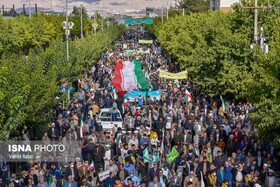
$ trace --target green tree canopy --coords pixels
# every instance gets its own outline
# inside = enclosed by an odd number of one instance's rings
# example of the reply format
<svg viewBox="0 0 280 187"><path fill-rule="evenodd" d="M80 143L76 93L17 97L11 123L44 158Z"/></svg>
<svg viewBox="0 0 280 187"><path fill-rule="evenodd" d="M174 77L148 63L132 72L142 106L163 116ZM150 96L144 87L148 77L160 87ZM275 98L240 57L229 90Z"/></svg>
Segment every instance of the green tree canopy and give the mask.
<svg viewBox="0 0 280 187"><path fill-rule="evenodd" d="M86 37L82 39L75 39L70 42L70 59L66 62L66 45L63 39L65 33L61 25L62 21L64 21L64 17L40 14L29 18L22 16L7 20L0 18L0 126L1 130L0 135L0 139L6 139L11 137L20 133L19 129L25 124L39 126L44 124L52 119L52 110L56 101L55 96L59 93L60 83L62 79L69 81L77 80L81 71L98 60L102 51L111 48L112 42L118 38L125 28L123 25L110 27L102 33L98 32L95 36L90 30L86 30ZM75 20L75 17L69 18Z"/></svg>
<svg viewBox="0 0 280 187"><path fill-rule="evenodd" d="M194 82L206 93L211 95L226 94L234 95L236 99L243 99L252 102L255 107L255 109L249 117L258 128L258 132L259 137L280 146L280 135L276 132L280 132L280 117L279 113L280 103L280 75L279 71L280 53L279 45L280 39L280 23L279 21L280 13L278 1L274 0L270 4L272 8L264 11L259 11L259 28L263 27L267 38L270 49L269 54L264 54L261 50L259 45L256 45L252 51L249 46L253 43L253 9L242 9L242 5L234 4L234 12L228 13L217 12L195 13L185 16L176 16L171 18L163 24L156 22L152 28L148 27L157 37L163 48L169 55L175 59L182 69L186 69ZM252 2L244 2L241 3L245 6L254 6ZM266 1L262 1L258 4L268 5Z"/></svg>
<svg viewBox="0 0 280 187"><path fill-rule="evenodd" d="M186 13L189 14L189 13L200 12L206 12L210 9L210 5L208 0L183 0L179 2L178 6L181 10L182 9L184 8Z"/></svg>
<svg viewBox="0 0 280 187"><path fill-rule="evenodd" d="M84 16L88 16L86 8L83 6L79 6L81 7L74 6L72 12L72 14L76 16L80 16L81 11L82 11L82 15Z"/></svg>

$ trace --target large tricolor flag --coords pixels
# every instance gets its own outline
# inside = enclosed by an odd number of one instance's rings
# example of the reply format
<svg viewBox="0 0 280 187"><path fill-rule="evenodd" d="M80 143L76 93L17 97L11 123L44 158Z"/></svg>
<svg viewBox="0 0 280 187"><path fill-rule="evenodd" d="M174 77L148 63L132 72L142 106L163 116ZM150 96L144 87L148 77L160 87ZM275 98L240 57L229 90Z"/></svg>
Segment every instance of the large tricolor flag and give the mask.
<svg viewBox="0 0 280 187"><path fill-rule="evenodd" d="M150 81L146 79L145 75L142 71L142 63L139 61L135 60L132 62L128 61L118 60L115 68L114 77L111 83L117 90L117 92L128 91L130 91L136 89L138 85L141 89L147 89L150 83Z"/></svg>
<svg viewBox="0 0 280 187"><path fill-rule="evenodd" d="M222 102L223 111L226 111L226 103L222 96L220 94L220 98Z"/></svg>
<svg viewBox="0 0 280 187"><path fill-rule="evenodd" d="M189 91L186 89L185 92L185 99L187 103L191 101L192 101L192 97Z"/></svg>

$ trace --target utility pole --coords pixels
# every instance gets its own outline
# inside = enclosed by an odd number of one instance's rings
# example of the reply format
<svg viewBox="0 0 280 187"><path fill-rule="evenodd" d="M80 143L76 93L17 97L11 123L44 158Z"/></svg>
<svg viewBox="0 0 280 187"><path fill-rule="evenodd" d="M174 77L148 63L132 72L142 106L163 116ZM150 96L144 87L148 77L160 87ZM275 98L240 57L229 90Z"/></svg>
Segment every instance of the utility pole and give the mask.
<svg viewBox="0 0 280 187"><path fill-rule="evenodd" d="M68 20L68 0L66 0L66 8L65 6L66 10L66 60L69 61L69 35L68 37L69 33L69 27L68 23L69 25Z"/></svg>
<svg viewBox="0 0 280 187"><path fill-rule="evenodd" d="M98 24L96 21L96 14L97 10L95 10L94 15L94 23L92 23L92 25L94 29L94 35L96 35L96 31Z"/></svg>
<svg viewBox="0 0 280 187"><path fill-rule="evenodd" d="M162 23L163 25L163 6L162 8L161 15Z"/></svg>
<svg viewBox="0 0 280 187"><path fill-rule="evenodd" d="M256 7L254 10L254 40L256 44L258 40L258 10ZM257 7L258 6L258 2L259 1L255 0L255 5L253 6Z"/></svg>
<svg viewBox="0 0 280 187"><path fill-rule="evenodd" d="M258 9L264 9L271 8L271 6L258 6L258 0L254 0L254 6L246 6L241 8L246 9L254 9L254 29L253 44L251 45L251 49L252 48L260 42L260 48L261 48L263 52L267 53L268 51L268 45L264 43L266 40L266 38L264 36L264 31L263 27L261 27L260 32L260 37L258 34Z"/></svg>
<svg viewBox="0 0 280 187"><path fill-rule="evenodd" d="M94 33L96 36L96 31L97 25L96 27L97 21L96 23L97 15L96 17L96 12L95 10L94 17L94 25L95 23L94 29Z"/></svg>
<svg viewBox="0 0 280 187"><path fill-rule="evenodd" d="M31 17L31 4L29 0L29 17Z"/></svg>
<svg viewBox="0 0 280 187"><path fill-rule="evenodd" d="M102 15L102 32L104 32L104 15Z"/></svg>
<svg viewBox="0 0 280 187"><path fill-rule="evenodd" d="M167 12L166 16L167 14L167 20L169 17L169 11L167 6Z"/></svg>
<svg viewBox="0 0 280 187"><path fill-rule="evenodd" d="M51 1L51 10L50 10L52 14L52 12L53 6L52 8L53 4L52 6L52 0Z"/></svg>
<svg viewBox="0 0 280 187"><path fill-rule="evenodd" d="M81 4L80 7L80 15L81 29L81 40L83 37L83 15L82 8L83 8Z"/></svg>

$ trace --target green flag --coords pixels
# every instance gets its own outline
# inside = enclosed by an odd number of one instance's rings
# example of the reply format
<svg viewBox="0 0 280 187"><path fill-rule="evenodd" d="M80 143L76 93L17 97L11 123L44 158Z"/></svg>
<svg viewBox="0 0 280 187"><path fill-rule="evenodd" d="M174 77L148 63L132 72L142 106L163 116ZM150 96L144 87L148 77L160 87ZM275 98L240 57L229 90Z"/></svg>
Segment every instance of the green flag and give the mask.
<svg viewBox="0 0 280 187"><path fill-rule="evenodd" d="M167 159L169 162L173 162L179 155L179 154L175 147L173 147L171 152L167 155Z"/></svg>
<svg viewBox="0 0 280 187"><path fill-rule="evenodd" d="M225 112L227 107L226 108L226 103L222 96L220 94L220 98L222 102L223 111Z"/></svg>
<svg viewBox="0 0 280 187"><path fill-rule="evenodd" d="M128 54L134 54L135 52L135 50L125 50L125 53Z"/></svg>
<svg viewBox="0 0 280 187"><path fill-rule="evenodd" d="M149 163L149 153L146 147L143 152L144 163Z"/></svg>
<svg viewBox="0 0 280 187"><path fill-rule="evenodd" d="M53 175L51 175L48 181L48 187L50 187L53 181L52 176Z"/></svg>

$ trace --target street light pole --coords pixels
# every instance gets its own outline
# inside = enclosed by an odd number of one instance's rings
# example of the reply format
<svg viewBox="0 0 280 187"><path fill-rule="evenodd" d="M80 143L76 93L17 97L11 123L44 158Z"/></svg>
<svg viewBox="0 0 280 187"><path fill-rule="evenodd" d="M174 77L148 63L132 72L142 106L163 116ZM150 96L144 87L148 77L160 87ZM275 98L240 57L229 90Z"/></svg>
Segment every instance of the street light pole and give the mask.
<svg viewBox="0 0 280 187"><path fill-rule="evenodd" d="M66 0L66 60L69 61L69 36L68 38L69 32L68 17L68 0Z"/></svg>
<svg viewBox="0 0 280 187"><path fill-rule="evenodd" d="M100 16L102 16L102 32L104 32L104 14Z"/></svg>
<svg viewBox="0 0 280 187"><path fill-rule="evenodd" d="M254 40L256 44L258 41L258 10L256 7L254 10ZM259 6L258 5L258 1L256 0L255 1L255 7Z"/></svg>
<svg viewBox="0 0 280 187"><path fill-rule="evenodd" d="M31 17L31 4L29 0L29 17Z"/></svg>
<svg viewBox="0 0 280 187"><path fill-rule="evenodd" d="M162 9L161 15L162 25L163 23L163 13L164 15L163 6Z"/></svg>
<svg viewBox="0 0 280 187"><path fill-rule="evenodd" d="M97 28L96 24L96 20L97 16L96 17L96 12L95 10L94 17L94 26L95 24L94 29L94 35L96 35L96 26Z"/></svg>
<svg viewBox="0 0 280 187"><path fill-rule="evenodd" d="M80 15L81 29L81 40L83 37L83 24L82 11L82 5L80 5Z"/></svg>
<svg viewBox="0 0 280 187"><path fill-rule="evenodd" d="M52 8L53 10L52 5L52 0L51 1L51 10L50 10L52 14Z"/></svg>

